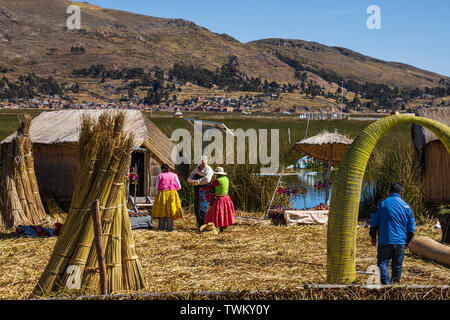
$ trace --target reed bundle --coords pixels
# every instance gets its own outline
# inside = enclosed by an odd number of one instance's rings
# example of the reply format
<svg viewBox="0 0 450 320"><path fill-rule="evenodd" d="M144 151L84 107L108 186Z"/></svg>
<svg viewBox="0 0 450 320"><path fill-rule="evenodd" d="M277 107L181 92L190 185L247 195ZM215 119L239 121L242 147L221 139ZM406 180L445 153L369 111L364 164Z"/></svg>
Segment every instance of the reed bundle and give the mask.
<svg viewBox="0 0 450 320"><path fill-rule="evenodd" d="M79 145L80 166L69 211L61 234L56 243L48 264L35 289L38 294L67 289L90 291L98 290L99 277L98 258L94 242L94 226L90 208L94 201L99 200L106 265L107 265L108 292L112 293L127 290L139 290L145 287L140 264L134 249L134 242L126 206L125 183L126 174L130 164L133 141L133 137L126 137L123 131L125 117L123 113L114 113L103 112L97 122L88 116L83 116Z"/></svg>
<svg viewBox="0 0 450 320"><path fill-rule="evenodd" d="M331 208L329 214L327 237L327 282L334 284L344 284L353 282L356 277L356 266L355 261L357 224L361 191L364 174L371 154L377 143L391 128L408 123L415 123L428 129L442 141L446 148L450 153L450 128L444 124L427 118L403 115L389 116L373 123L363 130L354 141L349 150L345 155L338 172L333 189L331 199Z"/></svg>
<svg viewBox="0 0 450 320"><path fill-rule="evenodd" d="M46 213L39 193L39 189L34 169L34 159L32 153L32 145L30 135L30 128L32 119L29 115L25 115L18 129L17 134L10 144L3 150L1 159L2 159L0 178L0 221L0 228L5 229L16 227L20 225L39 225L46 216Z"/></svg>
<svg viewBox="0 0 450 320"><path fill-rule="evenodd" d="M43 193L43 198L47 208L47 210L50 216L55 217L66 214L67 213L63 211L54 198L53 194L49 192L45 191Z"/></svg>

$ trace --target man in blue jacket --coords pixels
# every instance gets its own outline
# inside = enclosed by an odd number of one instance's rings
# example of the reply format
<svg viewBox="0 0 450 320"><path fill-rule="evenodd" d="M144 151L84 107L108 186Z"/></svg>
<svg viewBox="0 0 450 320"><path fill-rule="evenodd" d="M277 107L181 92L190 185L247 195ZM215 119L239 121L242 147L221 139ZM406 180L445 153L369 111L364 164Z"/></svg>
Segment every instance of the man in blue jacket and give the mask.
<svg viewBox="0 0 450 320"><path fill-rule="evenodd" d="M402 266L404 255L404 249L408 247L409 243L414 236L415 228L414 218L411 210L407 203L401 198L403 194L403 187L398 183L394 183L390 188L390 196L378 204L376 212L372 214L370 221L370 233L372 240L372 245L375 246L378 232L378 246L377 263L380 269L381 279L381 284L390 284L391 282L388 267L392 259L392 283L399 283L401 278Z"/></svg>

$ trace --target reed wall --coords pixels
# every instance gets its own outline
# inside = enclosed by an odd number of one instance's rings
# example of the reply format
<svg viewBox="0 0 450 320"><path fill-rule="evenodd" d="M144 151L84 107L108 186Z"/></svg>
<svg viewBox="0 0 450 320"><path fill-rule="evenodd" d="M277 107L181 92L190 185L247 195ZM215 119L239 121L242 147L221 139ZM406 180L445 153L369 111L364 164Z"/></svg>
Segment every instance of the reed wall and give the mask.
<svg viewBox="0 0 450 320"><path fill-rule="evenodd" d="M33 154L35 158L35 170L40 189L51 192L59 204L70 203L72 195L78 168L78 148L77 144L54 144L50 145L36 144L33 147ZM156 157L149 152L146 152L145 167L145 195L152 197L156 197L156 191L154 187L157 177L160 172L160 168L161 164Z"/></svg>
<svg viewBox="0 0 450 320"><path fill-rule="evenodd" d="M443 144L439 140L433 141L427 144L425 148L425 153L424 157L425 165L423 176L424 184L424 200L426 204L437 205L450 203L450 155Z"/></svg>
<svg viewBox="0 0 450 320"><path fill-rule="evenodd" d="M50 145L38 144L33 144L33 154L35 158L35 170L40 190L44 190L52 193L55 199L62 203L70 202L73 193L73 189L78 168L78 149L76 144L54 144Z"/></svg>

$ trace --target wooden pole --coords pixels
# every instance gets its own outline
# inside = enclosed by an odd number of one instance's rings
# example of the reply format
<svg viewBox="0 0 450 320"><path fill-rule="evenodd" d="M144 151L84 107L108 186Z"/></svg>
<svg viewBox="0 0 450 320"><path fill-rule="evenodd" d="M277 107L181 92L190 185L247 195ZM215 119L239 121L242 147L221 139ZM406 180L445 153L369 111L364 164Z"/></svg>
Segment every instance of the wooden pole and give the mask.
<svg viewBox="0 0 450 320"><path fill-rule="evenodd" d="M329 160L327 173L326 180L325 185L326 183L326 191L325 200L325 204L326 206L329 198L329 187L331 174L332 160L333 150L333 146L331 143L330 149Z"/></svg>
<svg viewBox="0 0 450 320"><path fill-rule="evenodd" d="M309 124L309 120L310 120L308 116L307 122L307 126L305 131L305 135L304 139L306 139L308 132Z"/></svg>
<svg viewBox="0 0 450 320"><path fill-rule="evenodd" d="M270 209L276 193L281 180L284 173L284 168L283 166L282 172L279 177L279 179L276 186L271 199L270 203L268 207L265 215L265 219L267 219Z"/></svg>
<svg viewBox="0 0 450 320"><path fill-rule="evenodd" d="M138 181L134 180L134 200L136 206L137 203L137 182ZM137 175L137 164L135 164L135 166L133 170L134 174Z"/></svg>
<svg viewBox="0 0 450 320"><path fill-rule="evenodd" d="M106 265L105 260L105 255L103 246L101 221L100 220L100 215L99 200L92 203L91 209L94 227L95 240L96 244L96 249L98 257L98 261L100 277L100 287L102 295L107 295L108 293Z"/></svg>

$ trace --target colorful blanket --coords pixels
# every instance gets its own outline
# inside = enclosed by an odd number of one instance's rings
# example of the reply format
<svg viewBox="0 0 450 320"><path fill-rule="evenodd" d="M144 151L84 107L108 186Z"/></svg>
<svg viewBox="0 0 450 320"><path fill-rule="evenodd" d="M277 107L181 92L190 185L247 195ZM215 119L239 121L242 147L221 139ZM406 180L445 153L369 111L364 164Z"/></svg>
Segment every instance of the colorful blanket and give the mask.
<svg viewBox="0 0 450 320"><path fill-rule="evenodd" d="M24 226L20 225L20 226L16 228L16 233L28 237L36 238L45 237L54 237L59 235L61 231L61 229L63 225L60 223L56 223L54 228L45 228L41 226Z"/></svg>

